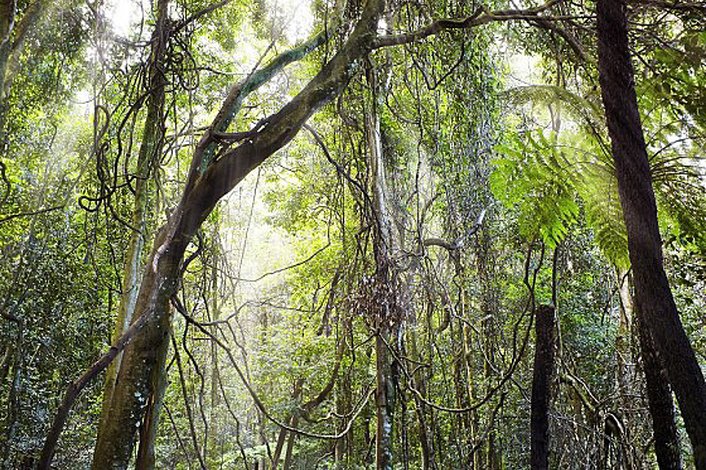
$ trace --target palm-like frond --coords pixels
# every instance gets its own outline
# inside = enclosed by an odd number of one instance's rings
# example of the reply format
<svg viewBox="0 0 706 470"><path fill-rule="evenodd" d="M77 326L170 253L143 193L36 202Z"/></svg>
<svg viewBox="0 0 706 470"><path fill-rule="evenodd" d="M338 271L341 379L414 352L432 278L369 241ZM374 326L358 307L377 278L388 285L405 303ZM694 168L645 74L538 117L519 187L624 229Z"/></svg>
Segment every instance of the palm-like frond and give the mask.
<svg viewBox="0 0 706 470"><path fill-rule="evenodd" d="M548 85L518 87L506 92L505 96L510 104L560 105L568 117L579 126L580 132L566 131L559 137L552 133L548 139L542 131L514 134L495 150L500 154L492 177L494 193L502 202L518 209L520 226L525 235L540 235L551 244L557 243L565 236L577 213L579 203L583 204L589 227L593 230L596 243L610 261L621 268L629 267L626 234L611 154L605 143L605 133L601 108L589 99L581 97L561 87ZM675 155L675 151L659 151L650 160L656 194L664 226L681 242L696 246L701 253L706 253L706 166L697 164L694 154L687 157Z"/></svg>

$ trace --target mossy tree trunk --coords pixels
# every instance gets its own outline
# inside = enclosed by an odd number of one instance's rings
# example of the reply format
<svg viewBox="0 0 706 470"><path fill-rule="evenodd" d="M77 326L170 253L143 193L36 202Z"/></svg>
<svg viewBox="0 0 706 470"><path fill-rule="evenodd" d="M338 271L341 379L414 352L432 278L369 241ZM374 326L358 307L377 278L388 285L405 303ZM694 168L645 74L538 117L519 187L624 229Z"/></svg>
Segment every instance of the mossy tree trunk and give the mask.
<svg viewBox="0 0 706 470"><path fill-rule="evenodd" d="M124 333L131 324L137 301L145 242L149 209L151 179L163 151L165 122L164 110L166 81L165 72L165 62L168 48L169 30L169 20L168 16L169 0L159 0L156 9L156 21L151 42L152 48L147 67L149 92L141 145L139 151L135 179L135 195L131 223L133 230L127 248L123 273L123 283L117 318L112 337L112 343L116 342ZM143 422L140 431L141 436L138 462L154 461L154 441L157 426L158 408L161 401L160 392L149 397L146 415L148 419ZM107 367L104 387L103 402L96 451L104 444L103 435L109 430L113 394L122 360L122 354L118 354L117 358ZM150 380L165 383L162 371ZM165 346L160 354L167 354Z"/></svg>
<svg viewBox="0 0 706 470"><path fill-rule="evenodd" d="M376 330L375 352L376 356L376 443L375 450L377 470L391 470L393 466L393 439L394 413L396 401L396 383L393 359L390 349L396 342L399 329L400 299L403 294L397 290L402 285L395 280L397 270L395 257L399 254L400 241L391 211L389 199L391 194L388 187L379 110L381 94L386 92L380 84L377 70L374 64L367 68L367 79L372 97L365 115L365 131L367 147L367 164L370 175L370 184L373 214L371 222L374 227L373 248L376 266L373 291L375 308L374 323Z"/></svg>

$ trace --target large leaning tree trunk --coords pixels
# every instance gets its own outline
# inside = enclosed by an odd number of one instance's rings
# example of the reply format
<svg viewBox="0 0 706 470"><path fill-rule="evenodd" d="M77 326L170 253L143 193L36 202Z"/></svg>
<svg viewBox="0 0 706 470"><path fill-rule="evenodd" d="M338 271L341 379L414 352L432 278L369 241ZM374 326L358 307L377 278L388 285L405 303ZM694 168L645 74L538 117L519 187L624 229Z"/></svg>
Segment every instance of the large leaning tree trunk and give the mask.
<svg viewBox="0 0 706 470"><path fill-rule="evenodd" d="M181 265L186 248L202 223L213 209L216 203L258 165L290 141L314 112L339 94L356 72L359 60L372 48L377 26L384 4L383 0L369 0L357 25L342 48L304 88L301 92L277 113L267 118L265 124L253 130L240 145L224 153L217 159L212 158L214 141L225 130L242 100L244 86L234 88L212 126L196 148L187 182L181 200L166 224L158 233L146 266L136 304L133 322L143 325L142 330L125 349L107 418L110 425L104 429L94 455L94 468L127 468L132 453L135 431L143 415L145 405L154 392L153 374L155 369L163 367L158 352L169 339L170 315L170 300L178 288Z"/></svg>
<svg viewBox="0 0 706 470"><path fill-rule="evenodd" d="M645 142L640 119L634 83L634 75L628 44L626 5L624 0L599 0L597 4L598 31L599 75L602 96L612 148L620 197L628 236L629 255L634 276L636 307L640 317L651 334L659 355L677 399L693 449L697 470L706 469L706 386L703 375L680 320L664 269L662 247L657 218L657 211Z"/></svg>
<svg viewBox="0 0 706 470"><path fill-rule="evenodd" d="M554 368L554 337L555 315L554 306L542 305L537 308L535 315L535 323L536 343L534 360L531 402L531 469L536 470L547 470L549 466L549 405L551 401L551 381Z"/></svg>
<svg viewBox="0 0 706 470"><path fill-rule="evenodd" d="M168 15L169 0L159 0L156 15L156 21L151 41L151 52L147 65L148 81L147 85L149 92L141 145L139 151L136 171L134 204L131 224L133 229L127 248L123 273L123 283L117 318L112 337L112 343L115 343L130 325L136 305L140 282L141 264L145 243L147 223L150 177L163 152L164 142L164 111L166 78L164 69L169 36ZM97 450L103 445L103 437L111 426L110 415L112 396L122 358L120 353L106 370L101 419L98 431ZM143 438L149 436L148 443L142 438L140 456L147 458L153 454L152 447L154 432L150 432L156 427L156 421L146 419L140 432ZM147 415L155 415L149 409Z"/></svg>

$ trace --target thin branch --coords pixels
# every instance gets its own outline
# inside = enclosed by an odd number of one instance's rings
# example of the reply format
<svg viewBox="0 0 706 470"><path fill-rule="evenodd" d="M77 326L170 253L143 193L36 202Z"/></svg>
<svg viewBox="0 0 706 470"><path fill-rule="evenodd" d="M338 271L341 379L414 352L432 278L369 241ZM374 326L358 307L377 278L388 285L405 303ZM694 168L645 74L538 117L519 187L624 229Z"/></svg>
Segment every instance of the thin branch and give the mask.
<svg viewBox="0 0 706 470"><path fill-rule="evenodd" d="M426 246L439 246L449 251L454 251L463 249L468 239L478 231L482 226L487 212L487 208L484 208L479 215L473 226L464 234L463 234L451 242L438 238L433 237L425 239L423 243Z"/></svg>
<svg viewBox="0 0 706 470"><path fill-rule="evenodd" d="M652 6L669 10L684 11L695 11L706 12L706 4L702 2L674 2L659 0L634 0L635 2L648 6Z"/></svg>
<svg viewBox="0 0 706 470"><path fill-rule="evenodd" d="M62 205L55 206L34 211L19 213L14 214L0 218L0 224L16 218L33 216L53 211L64 208L66 206L62 204Z"/></svg>

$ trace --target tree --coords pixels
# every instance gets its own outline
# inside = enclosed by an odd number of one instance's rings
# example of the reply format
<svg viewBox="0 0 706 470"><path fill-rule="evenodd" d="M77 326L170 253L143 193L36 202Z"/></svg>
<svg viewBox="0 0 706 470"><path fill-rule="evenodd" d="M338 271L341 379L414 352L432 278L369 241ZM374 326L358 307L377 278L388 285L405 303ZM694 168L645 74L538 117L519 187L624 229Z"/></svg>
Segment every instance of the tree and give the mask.
<svg viewBox="0 0 706 470"><path fill-rule="evenodd" d="M151 52L146 67L148 71L148 85L147 110L137 164L134 207L131 220L132 233L126 253L122 291L112 342L117 341L131 323L136 305L140 282L139 278L144 246L148 228L147 219L149 213L150 183L164 149L164 117L165 91L167 84L165 68L169 37L171 33L168 18L169 0L159 0L156 9L156 21L151 40ZM157 368L150 379L153 385L146 414L148 418L142 423L140 447L137 463L141 468L150 468L154 466L154 443L165 380L163 369ZM107 368L103 398L103 407L94 456L93 468L105 468L105 463L101 459L106 453L106 435L110 436L112 423L111 414L113 403L112 399L121 363L122 353ZM167 344L160 349L160 354L166 357Z"/></svg>
<svg viewBox="0 0 706 470"><path fill-rule="evenodd" d="M677 398L692 445L697 468L706 468L706 386L703 375L680 320L663 265L662 243L657 220L657 210L635 91L633 71L628 44L626 3L619 0L602 0L597 3L598 24L599 76L608 130L610 135L618 185L628 237L628 244L635 285L636 306L647 328L653 336L659 354Z"/></svg>
<svg viewBox="0 0 706 470"><path fill-rule="evenodd" d="M111 424L111 430L103 434L103 443L93 465L106 468L127 467L133 444L133 436L145 405L157 388L151 380L155 370L164 367L164 359L157 352L167 346L170 321L170 302L178 287L180 269L185 250L202 222L213 209L217 201L263 161L291 140L305 122L317 109L337 95L350 79L355 70L354 65L374 46L375 30L384 6L382 0L371 0L367 4L358 23L344 46L304 89L277 113L271 116L264 127L257 127L247 134L245 142L214 159L208 153L220 133L226 129L242 101L242 97L265 78L256 75L233 89L211 127L197 147L181 200L166 225L161 228L155 240L143 277L135 309L133 324L140 332L125 351L113 396L112 411L107 419ZM49 466L52 450L47 450L44 454L43 465ZM285 57L278 62L284 62L290 57Z"/></svg>

